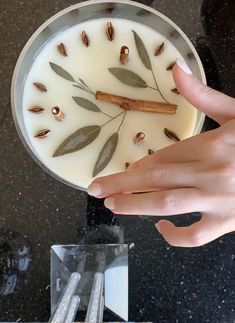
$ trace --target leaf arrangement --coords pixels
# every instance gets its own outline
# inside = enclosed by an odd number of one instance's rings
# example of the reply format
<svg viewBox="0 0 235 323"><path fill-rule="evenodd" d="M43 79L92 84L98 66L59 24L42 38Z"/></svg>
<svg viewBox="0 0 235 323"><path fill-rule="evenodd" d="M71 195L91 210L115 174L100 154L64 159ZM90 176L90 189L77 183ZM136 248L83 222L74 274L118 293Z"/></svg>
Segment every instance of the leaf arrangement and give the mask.
<svg viewBox="0 0 235 323"><path fill-rule="evenodd" d="M84 98L80 97L72 97L75 102L80 106L90 111L97 112L101 112L101 109L96 105L92 102Z"/></svg>
<svg viewBox="0 0 235 323"><path fill-rule="evenodd" d="M151 71L156 88L153 87L149 85L138 75L134 72L127 69L115 67L109 68L109 72L121 82L126 85L132 86L133 87L146 88L150 88L158 92L164 101L164 102L169 103L166 99L162 93L160 89L153 71L151 61L149 55L145 46L142 40L138 34L133 30L132 30L134 38L137 51L140 58L140 59L145 67L150 71ZM162 51L163 49L163 44L160 50Z"/></svg>
<svg viewBox="0 0 235 323"><path fill-rule="evenodd" d="M76 104L85 109L89 111L96 112L100 112L104 114L110 118L110 119L101 126L97 125L93 125L80 128L65 139L58 147L54 153L52 157L57 157L61 156L78 151L82 149L92 143L98 136L103 126L115 119L120 115L125 113L124 111L113 117L104 112L95 104L91 101L87 99L82 97L74 96L72 98ZM118 131L116 132L107 140L102 149L95 164L93 172L93 176L95 176L103 170L107 166L113 155L116 149L118 142L118 132L124 120L125 114L118 128ZM63 78L68 81L75 83L77 83L72 85L93 95L96 95L80 77L78 83L70 73L60 66L54 63L50 62L50 66L53 71L59 76ZM139 83L141 80L139 78Z"/></svg>
<svg viewBox="0 0 235 323"><path fill-rule="evenodd" d="M101 125L91 125L80 128L66 138L58 147L54 152L53 157L57 157L78 151L92 143L100 134L102 127L122 115L123 115L122 119L116 132L113 133L107 140L103 146L96 161L93 171L93 177L99 174L108 164L112 158L118 145L119 135L119 131L124 121L126 114L125 110L115 116L111 116L104 112L95 104L91 101L85 98L77 96L73 96L72 98L77 105L91 112L103 113L110 119ZM150 88L159 92L163 100L167 103L168 102L163 95L160 90L153 71L151 61L145 45L139 35L133 30L132 30L137 51L141 61L147 70L151 71L156 86L155 88L147 84L144 79L134 72L126 68L112 67L108 69L113 76L123 84L137 88ZM70 73L60 66L52 62L49 62L52 71L62 78L73 83L73 86L94 96L97 96L81 78L77 81ZM65 56L67 56L66 48L60 44L58 48L59 52ZM111 24L107 26L106 34L109 30L108 36L112 32L112 38L114 35L113 26ZM41 91L46 91L46 88L42 87L42 84L38 83L34 83L34 86ZM156 55L160 55L164 48L164 43L162 43L155 53ZM171 136L177 137L174 133L170 132ZM108 37L109 41L114 39L109 37Z"/></svg>

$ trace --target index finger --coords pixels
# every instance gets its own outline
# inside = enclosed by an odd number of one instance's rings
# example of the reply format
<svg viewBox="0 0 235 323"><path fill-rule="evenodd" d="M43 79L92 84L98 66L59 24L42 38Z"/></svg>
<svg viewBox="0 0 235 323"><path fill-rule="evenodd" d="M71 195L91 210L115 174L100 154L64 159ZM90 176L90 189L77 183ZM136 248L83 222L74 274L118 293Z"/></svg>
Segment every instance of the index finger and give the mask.
<svg viewBox="0 0 235 323"><path fill-rule="evenodd" d="M159 164L152 167L147 167L118 173L98 178L94 180L88 188L88 194L101 198L116 194L120 194L155 191L162 189L171 189L181 187L189 187L196 186L198 177L197 163L183 163L179 164Z"/></svg>

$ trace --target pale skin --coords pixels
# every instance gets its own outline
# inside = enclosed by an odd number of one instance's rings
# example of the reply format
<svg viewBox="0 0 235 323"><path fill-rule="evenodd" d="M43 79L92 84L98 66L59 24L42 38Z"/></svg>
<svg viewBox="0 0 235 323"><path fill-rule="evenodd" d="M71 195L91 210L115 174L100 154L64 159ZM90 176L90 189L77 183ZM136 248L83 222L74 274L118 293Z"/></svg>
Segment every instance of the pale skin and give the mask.
<svg viewBox="0 0 235 323"><path fill-rule="evenodd" d="M235 99L214 90L204 85L195 78L187 67L178 61L173 70L173 77L177 88L183 96L199 110L205 113L220 124L219 128L198 135L174 144L140 160L132 164L127 171L95 179L88 188L88 193L98 198L105 198L105 206L114 213L118 214L167 216L193 212L200 212L202 216L201 220L187 227L177 227L169 220L160 220L154 225L170 245L184 247L195 247L203 245L225 234L235 230ZM145 192L137 194L131 194L135 192Z"/></svg>

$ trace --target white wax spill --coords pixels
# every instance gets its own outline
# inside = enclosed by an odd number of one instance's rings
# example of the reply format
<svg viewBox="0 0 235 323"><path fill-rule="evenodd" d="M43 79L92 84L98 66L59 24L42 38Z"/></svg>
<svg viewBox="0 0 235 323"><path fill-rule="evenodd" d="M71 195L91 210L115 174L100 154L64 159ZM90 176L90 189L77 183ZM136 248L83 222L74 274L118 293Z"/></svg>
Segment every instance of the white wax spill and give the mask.
<svg viewBox="0 0 235 323"><path fill-rule="evenodd" d="M112 42L108 40L105 31L107 19L87 21L63 32L48 43L38 55L29 73L25 84L23 104L25 125L33 146L38 157L50 170L64 179L83 188L87 188L92 179L92 172L99 153L107 139L118 129L122 116L104 126L96 140L82 150L59 157L51 157L61 142L79 128L89 125L101 125L110 119L103 114L85 110L74 102L72 97L77 96L85 98L93 102L105 112L114 116L122 111L119 107L100 101L96 101L92 95L72 86L73 83L58 76L50 69L49 62L58 64L70 73L76 80L83 79L94 92L98 90L136 99L142 99L154 101L162 101L159 93L149 88L145 89L135 88L123 84L119 81L108 71L108 67L123 67L131 70L136 73L151 86L155 87L151 72L145 68L139 57L136 49L132 30L136 31L143 40L150 56L155 75L162 93L169 101L178 105L177 112L173 115L129 111L119 133L119 139L118 146L112 159L108 165L98 176L125 170L125 162L132 162L147 155L149 148L155 151L173 143L162 133L165 127L176 132L182 140L192 135L196 120L196 110L179 95L172 93L171 89L175 87L171 71L166 71L166 66L177 58L183 58L178 50L167 40L157 32L141 24L127 20L119 19L112 19L112 23L115 29L115 38ZM130 56L128 64L122 66L119 61L119 54L122 45L129 46ZM57 121L52 114L50 109L55 106L59 106L65 114L65 119L61 122ZM33 138L34 133L41 129L50 129L49 137L42 139ZM136 133L141 131L145 133L145 139L143 145L135 145L133 139ZM28 108L35 105L43 106L46 110L40 114L29 113ZM80 35L84 29L90 38L90 44L88 48L83 45ZM33 82L40 82L46 85L48 92L42 93L33 87ZM57 45L62 42L66 45L68 57L64 57L57 51ZM160 56L154 57L155 47L165 41L165 50Z"/></svg>

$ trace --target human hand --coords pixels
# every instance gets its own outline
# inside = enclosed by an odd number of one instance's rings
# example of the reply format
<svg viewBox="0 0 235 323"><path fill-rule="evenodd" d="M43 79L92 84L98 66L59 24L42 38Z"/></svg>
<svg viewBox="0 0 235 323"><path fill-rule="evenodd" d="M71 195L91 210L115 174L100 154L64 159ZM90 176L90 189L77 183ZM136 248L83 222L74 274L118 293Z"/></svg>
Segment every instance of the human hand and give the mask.
<svg viewBox="0 0 235 323"><path fill-rule="evenodd" d="M155 226L170 245L185 247L196 247L211 241L224 234L235 230L235 100L200 83L191 73L187 66L179 60L173 70L173 76L177 88L184 97L198 109L217 121L221 126L217 129L209 131L174 144L140 160L132 164L127 171L95 179L88 189L88 193L98 198L106 198L104 205L114 213L125 214L158 215L163 216L194 212L201 212L202 216L201 220L187 227L177 227L168 220L160 220ZM138 194L131 194L136 192L143 192Z"/></svg>

